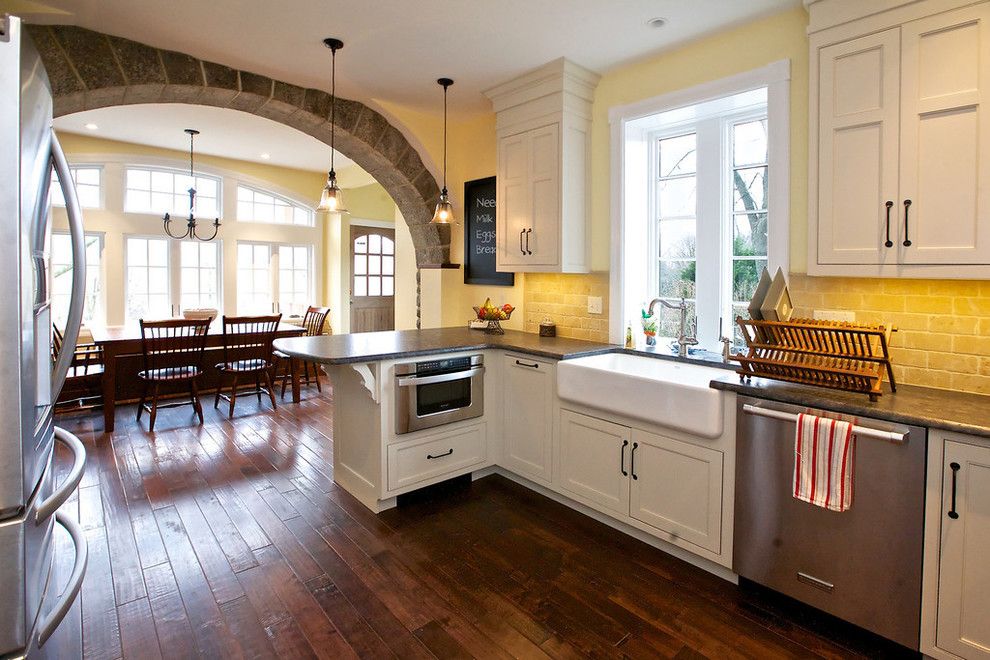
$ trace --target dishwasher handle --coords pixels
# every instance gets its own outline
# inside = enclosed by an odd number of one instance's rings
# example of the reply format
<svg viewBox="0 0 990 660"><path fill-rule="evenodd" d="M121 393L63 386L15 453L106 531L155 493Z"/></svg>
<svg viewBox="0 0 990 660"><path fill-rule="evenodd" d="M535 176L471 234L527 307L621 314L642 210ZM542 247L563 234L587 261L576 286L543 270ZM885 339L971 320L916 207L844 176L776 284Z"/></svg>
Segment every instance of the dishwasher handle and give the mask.
<svg viewBox="0 0 990 660"><path fill-rule="evenodd" d="M852 425L852 433L861 437L867 437L897 443L902 443L906 441L911 431L887 431L856 425ZM798 415L766 407L749 404L743 404L743 412L750 414L790 422L797 422Z"/></svg>

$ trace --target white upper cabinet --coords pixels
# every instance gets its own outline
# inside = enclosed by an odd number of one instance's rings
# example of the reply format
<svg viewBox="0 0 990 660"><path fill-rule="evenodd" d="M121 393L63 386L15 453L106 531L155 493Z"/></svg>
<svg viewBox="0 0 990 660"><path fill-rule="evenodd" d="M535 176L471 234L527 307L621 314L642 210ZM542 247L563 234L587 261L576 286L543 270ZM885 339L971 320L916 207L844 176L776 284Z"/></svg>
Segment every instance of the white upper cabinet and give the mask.
<svg viewBox="0 0 990 660"><path fill-rule="evenodd" d="M811 4L811 102L809 213L809 274L820 275L968 278L990 278L990 188L985 183L990 174L990 122L984 98L990 91L990 2L974 3L933 0L911 3L889 0L883 4L887 11L861 16L848 15L852 4L820 0Z"/></svg>
<svg viewBox="0 0 990 660"><path fill-rule="evenodd" d="M497 218L496 266L499 271L522 272L588 272L590 268L590 193L589 170L591 106L599 76L562 58L532 72L487 91L497 115Z"/></svg>

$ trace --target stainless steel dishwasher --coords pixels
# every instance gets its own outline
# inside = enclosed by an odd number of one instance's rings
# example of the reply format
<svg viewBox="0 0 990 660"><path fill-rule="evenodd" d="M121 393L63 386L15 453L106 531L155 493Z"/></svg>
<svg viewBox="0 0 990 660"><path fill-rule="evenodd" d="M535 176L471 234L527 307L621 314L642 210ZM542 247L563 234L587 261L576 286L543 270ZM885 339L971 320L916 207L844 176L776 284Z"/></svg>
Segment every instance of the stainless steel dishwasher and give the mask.
<svg viewBox="0 0 990 660"><path fill-rule="evenodd" d="M926 445L926 429L855 417L855 437L853 503L849 511L833 512L793 498L792 491L797 413L806 412L824 416L841 417L835 413L738 396L733 570L738 574L915 650L919 649Z"/></svg>

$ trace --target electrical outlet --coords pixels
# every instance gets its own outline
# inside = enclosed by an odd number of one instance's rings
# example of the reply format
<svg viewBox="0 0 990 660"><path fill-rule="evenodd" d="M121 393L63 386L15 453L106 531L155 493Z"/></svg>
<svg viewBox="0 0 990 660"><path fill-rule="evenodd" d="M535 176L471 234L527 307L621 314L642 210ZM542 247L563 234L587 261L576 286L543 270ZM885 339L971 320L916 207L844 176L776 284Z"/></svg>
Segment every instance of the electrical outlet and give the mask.
<svg viewBox="0 0 990 660"><path fill-rule="evenodd" d="M599 296L588 296L587 309L588 313L595 314L603 314L603 298Z"/></svg>
<svg viewBox="0 0 990 660"><path fill-rule="evenodd" d="M856 320L855 312L847 310L829 310L815 310L813 315L815 320L829 320L843 322L849 322L854 323Z"/></svg>

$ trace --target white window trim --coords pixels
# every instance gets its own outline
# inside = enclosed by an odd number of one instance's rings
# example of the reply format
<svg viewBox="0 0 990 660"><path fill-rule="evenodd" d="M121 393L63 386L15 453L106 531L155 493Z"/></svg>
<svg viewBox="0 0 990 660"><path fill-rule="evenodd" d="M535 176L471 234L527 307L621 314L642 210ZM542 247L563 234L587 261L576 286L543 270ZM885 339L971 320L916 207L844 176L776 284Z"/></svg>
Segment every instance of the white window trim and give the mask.
<svg viewBox="0 0 990 660"><path fill-rule="evenodd" d="M70 172L79 169L93 169L98 170L100 174L99 195L99 205L95 207L82 207L83 209L93 211L106 210L106 184L105 167L103 163L75 162L69 165ZM65 204L58 204L53 201L52 206L59 208L65 208Z"/></svg>
<svg viewBox="0 0 990 660"><path fill-rule="evenodd" d="M239 189L243 187L253 192L271 196L284 202L294 209L298 208L308 212L310 220L309 224L301 225L293 223L284 223L254 220L247 220L240 218L239 214L235 212L235 221L247 224L283 227L292 227L313 229L316 225L316 212L307 203L270 188L248 183L242 180L235 180L234 186L235 192L235 209L239 207Z"/></svg>
<svg viewBox="0 0 990 660"><path fill-rule="evenodd" d="M269 258L269 268L272 302L273 306L271 314L281 313L280 293L280 266L279 247L306 248L309 252L309 291L307 295L315 302L318 289L316 260L317 252L317 247L316 243L287 241L272 241L252 239L237 239L235 249L235 261L238 246L242 244L247 245L262 245L270 247ZM239 263L235 263L235 274L239 268ZM235 301L239 296L239 292L235 292ZM242 314L241 310L237 309L237 314Z"/></svg>
<svg viewBox="0 0 990 660"><path fill-rule="evenodd" d="M160 217L167 212L173 214L178 212L168 209L145 211L135 211L127 209L127 176L128 170L137 169L152 171L166 172L176 175L188 176L188 169L183 169L174 165L144 164L126 162L123 166L121 173L121 210L124 215L155 216ZM193 171L193 177L214 179L217 184L216 206L222 221L224 204L224 188L225 178L222 174L198 168ZM189 209L185 209L182 214L187 214ZM185 215L176 219L181 221ZM197 218L198 221L206 218Z"/></svg>
<svg viewBox="0 0 990 660"><path fill-rule="evenodd" d="M178 317L182 314L181 299L181 249L175 246L183 242L159 234L133 233L123 233L122 238L122 244L124 261L123 282L123 314L126 322L135 322L139 319L131 319L127 317L127 302L129 298L128 274L130 265L130 256L127 246L128 239L165 239L168 243L167 257L168 261L168 300L172 317ZM224 309L224 252L221 238L209 243L216 245L217 255L217 268L218 274L217 291L218 300L217 309L221 314Z"/></svg>
<svg viewBox="0 0 990 660"><path fill-rule="evenodd" d="M785 59L767 65L761 68L625 105L609 108L611 165L610 189L611 205L610 306L610 343L622 344L625 330L624 305L626 291L625 266L626 215L636 212L627 205L626 190L646 183L633 180L627 161L644 157L641 153L628 153L626 142L627 124L637 119L727 96L767 87L768 159L771 170L768 198L770 234L768 248L768 265L772 271L779 267L789 273L790 179L790 60Z"/></svg>

